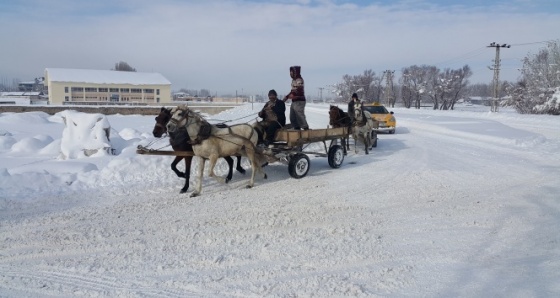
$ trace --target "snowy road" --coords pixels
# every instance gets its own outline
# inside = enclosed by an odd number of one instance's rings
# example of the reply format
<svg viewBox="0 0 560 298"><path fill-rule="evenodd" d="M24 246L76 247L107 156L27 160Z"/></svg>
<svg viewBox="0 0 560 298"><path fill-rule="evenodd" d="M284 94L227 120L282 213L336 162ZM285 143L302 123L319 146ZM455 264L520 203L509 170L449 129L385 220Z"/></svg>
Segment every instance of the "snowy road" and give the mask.
<svg viewBox="0 0 560 298"><path fill-rule="evenodd" d="M248 177L235 172L232 183L222 185L205 177L202 197L192 198L178 193L183 183L167 169L170 157L133 156L118 162L121 170L105 171L109 178L99 178L102 188L71 192L26 203L6 202L0 212L0 296L15 297L200 297L417 296L440 297L549 297L560 295L560 185L560 136L557 128L533 122L532 131L524 130L515 118L465 112L418 111L398 109L396 113L399 126L395 135L380 134L378 145L370 155L349 153L340 169L331 169L325 158L312 158L309 175L298 180L289 177L286 164L272 164L265 168L270 179L258 179L254 189L245 189ZM306 110L311 128L326 128L328 106L310 104ZM149 133L154 118L137 116L136 120ZM127 169L128 177L124 178L122 168Z"/></svg>

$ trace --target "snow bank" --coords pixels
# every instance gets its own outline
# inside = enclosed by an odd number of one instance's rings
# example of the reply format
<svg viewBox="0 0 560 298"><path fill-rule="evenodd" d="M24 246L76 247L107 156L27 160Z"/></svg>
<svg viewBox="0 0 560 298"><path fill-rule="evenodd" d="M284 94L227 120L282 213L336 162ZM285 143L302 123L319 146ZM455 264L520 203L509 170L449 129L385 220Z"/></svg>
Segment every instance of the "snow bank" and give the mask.
<svg viewBox="0 0 560 298"><path fill-rule="evenodd" d="M109 139L111 126L105 115L101 114L87 114L71 110L68 110L57 113L64 121L65 127L62 138L61 145L61 152L60 159L73 159L94 156L99 156L110 155L112 147Z"/></svg>

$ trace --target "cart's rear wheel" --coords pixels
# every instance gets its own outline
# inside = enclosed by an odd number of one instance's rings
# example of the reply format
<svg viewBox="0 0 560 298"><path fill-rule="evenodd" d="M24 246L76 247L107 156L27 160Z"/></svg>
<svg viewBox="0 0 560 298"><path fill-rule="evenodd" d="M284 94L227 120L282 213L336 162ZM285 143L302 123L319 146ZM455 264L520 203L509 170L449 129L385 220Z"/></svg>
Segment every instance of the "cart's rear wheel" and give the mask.
<svg viewBox="0 0 560 298"><path fill-rule="evenodd" d="M333 168L339 168L341 165L344 159L344 151L342 146L338 145L334 145L329 149L328 154L328 161L329 165Z"/></svg>
<svg viewBox="0 0 560 298"><path fill-rule="evenodd" d="M302 178L307 175L308 172L310 167L310 163L309 159L307 155L301 153L297 153L291 157L288 166L289 173L292 178L298 179Z"/></svg>

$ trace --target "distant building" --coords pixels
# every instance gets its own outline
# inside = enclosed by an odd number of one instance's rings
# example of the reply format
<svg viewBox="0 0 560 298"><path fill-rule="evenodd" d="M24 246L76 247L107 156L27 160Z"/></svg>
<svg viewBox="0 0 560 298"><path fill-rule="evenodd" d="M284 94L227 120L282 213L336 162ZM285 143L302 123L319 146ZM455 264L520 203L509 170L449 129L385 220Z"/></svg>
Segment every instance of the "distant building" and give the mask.
<svg viewBox="0 0 560 298"><path fill-rule="evenodd" d="M38 104L42 104L46 102L44 92L0 92L0 104L16 104L21 105Z"/></svg>
<svg viewBox="0 0 560 298"><path fill-rule="evenodd" d="M18 91L27 92L33 91L38 92L39 92L43 91L44 85L44 78L37 78L33 81L22 82L18 83Z"/></svg>
<svg viewBox="0 0 560 298"><path fill-rule="evenodd" d="M46 68L45 71L45 80L48 92L48 99L50 104L60 105L63 104L138 104L147 105L171 102L171 82L159 73L151 73L120 71L102 70L74 69Z"/></svg>

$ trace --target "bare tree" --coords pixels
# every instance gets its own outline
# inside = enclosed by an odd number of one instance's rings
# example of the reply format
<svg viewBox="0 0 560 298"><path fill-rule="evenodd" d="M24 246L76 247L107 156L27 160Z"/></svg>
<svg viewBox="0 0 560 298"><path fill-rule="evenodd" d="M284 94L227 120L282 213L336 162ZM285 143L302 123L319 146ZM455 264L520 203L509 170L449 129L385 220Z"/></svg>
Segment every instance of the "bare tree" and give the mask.
<svg viewBox="0 0 560 298"><path fill-rule="evenodd" d="M342 77L342 82L338 83L334 86L334 93L338 96L346 101L350 100L352 93L356 93L361 96L362 100L367 101L371 101L375 98L376 94L376 89L373 81L379 80L379 78L375 76L375 72L371 70L365 70L363 74L359 75L354 75L352 76L347 74Z"/></svg>
<svg viewBox="0 0 560 298"><path fill-rule="evenodd" d="M115 63L115 68L112 70L119 71L125 71L136 72L136 69L131 67L129 64L123 61L119 61L121 62Z"/></svg>
<svg viewBox="0 0 560 298"><path fill-rule="evenodd" d="M421 105L422 96L428 95L430 84L435 76L440 72L435 66L421 65L423 66L413 65L402 69L402 76L400 80L403 89L402 90L403 101L406 107L411 107L413 103L415 108L419 109Z"/></svg>
<svg viewBox="0 0 560 298"><path fill-rule="evenodd" d="M453 110L455 105L459 99L466 95L466 88L468 84L468 78L472 75L472 71L468 65L464 65L462 68L450 71L451 86L449 92L449 105L445 106L452 110Z"/></svg>

